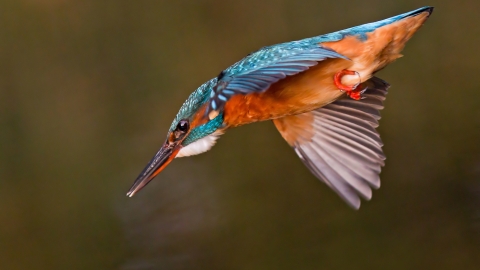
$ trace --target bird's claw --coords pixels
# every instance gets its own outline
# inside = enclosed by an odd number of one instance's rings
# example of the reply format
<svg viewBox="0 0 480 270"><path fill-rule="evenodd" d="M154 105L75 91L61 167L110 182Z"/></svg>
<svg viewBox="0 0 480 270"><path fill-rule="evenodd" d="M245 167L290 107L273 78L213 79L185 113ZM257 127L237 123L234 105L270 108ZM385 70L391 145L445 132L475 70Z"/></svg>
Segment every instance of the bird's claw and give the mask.
<svg viewBox="0 0 480 270"><path fill-rule="evenodd" d="M346 93L346 95L355 100L359 100L365 98L361 96L367 89L366 87L362 88L361 83L361 79L360 75L357 71L345 70L345 69L338 72L334 75L334 83L337 88L341 91ZM344 75L357 75L359 79L359 82L351 86L344 85L341 81Z"/></svg>
<svg viewBox="0 0 480 270"><path fill-rule="evenodd" d="M355 89L351 91L347 91L346 94L346 95L355 100L361 100L367 98L363 96L362 96L365 92L367 89L367 87L362 88L361 86L359 89ZM359 90L361 89L363 90Z"/></svg>

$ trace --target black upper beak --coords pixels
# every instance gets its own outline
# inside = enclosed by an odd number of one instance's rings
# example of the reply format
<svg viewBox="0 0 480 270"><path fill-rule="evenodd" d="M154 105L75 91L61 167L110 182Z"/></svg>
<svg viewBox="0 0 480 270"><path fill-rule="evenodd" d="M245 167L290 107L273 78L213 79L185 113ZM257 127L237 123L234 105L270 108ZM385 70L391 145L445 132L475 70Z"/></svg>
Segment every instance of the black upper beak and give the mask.
<svg viewBox="0 0 480 270"><path fill-rule="evenodd" d="M131 197L145 186L159 173L171 162L178 152L179 148L174 145L170 145L166 143L155 155L149 163L139 175L126 195L129 197Z"/></svg>

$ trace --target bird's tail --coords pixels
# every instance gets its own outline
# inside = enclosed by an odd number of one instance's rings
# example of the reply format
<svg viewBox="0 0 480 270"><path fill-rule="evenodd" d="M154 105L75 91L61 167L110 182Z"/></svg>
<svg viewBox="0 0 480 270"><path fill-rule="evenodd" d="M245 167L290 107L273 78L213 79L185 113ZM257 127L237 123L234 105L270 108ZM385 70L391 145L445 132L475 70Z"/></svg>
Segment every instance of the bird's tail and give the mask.
<svg viewBox="0 0 480 270"><path fill-rule="evenodd" d="M351 65L348 69L359 72L363 81L369 80L373 73L381 69L396 59L402 56L401 53L406 43L413 35L424 23L433 11L433 7L424 7L419 9L380 21L366 24L337 32L343 36L341 40L321 43L321 46L329 48L347 57L352 60Z"/></svg>

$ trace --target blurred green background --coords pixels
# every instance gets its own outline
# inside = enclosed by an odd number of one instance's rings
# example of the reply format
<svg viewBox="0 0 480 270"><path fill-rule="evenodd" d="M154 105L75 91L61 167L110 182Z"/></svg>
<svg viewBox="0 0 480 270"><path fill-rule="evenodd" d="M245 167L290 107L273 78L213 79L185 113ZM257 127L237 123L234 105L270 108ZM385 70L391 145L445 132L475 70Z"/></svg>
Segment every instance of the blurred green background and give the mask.
<svg viewBox="0 0 480 270"><path fill-rule="evenodd" d="M0 269L400 269L479 269L480 261L480 68L480 1L387 1L378 0L242 1L14 0L0 2ZM379 130L383 138L388 159L382 174L382 186L359 211L352 210L329 189L313 177L268 121L230 130L209 153L175 161L145 189L131 199L124 195L136 177L163 142L168 128L182 102L198 86L250 52L263 46L322 34L400 14L424 5L434 5L436 9L429 21L411 40L404 51L404 57L378 74L392 85Z"/></svg>

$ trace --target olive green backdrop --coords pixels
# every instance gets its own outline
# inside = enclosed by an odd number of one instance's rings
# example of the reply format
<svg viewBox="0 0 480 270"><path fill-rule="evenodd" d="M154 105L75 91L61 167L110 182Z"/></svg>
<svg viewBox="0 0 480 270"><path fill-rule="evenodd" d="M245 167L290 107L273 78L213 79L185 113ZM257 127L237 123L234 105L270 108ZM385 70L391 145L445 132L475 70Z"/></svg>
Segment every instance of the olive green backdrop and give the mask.
<svg viewBox="0 0 480 270"><path fill-rule="evenodd" d="M0 269L400 269L478 269L480 262L480 28L480 1L386 1L380 0L238 1L2 0L0 4ZM436 9L429 21L411 40L404 51L404 57L378 74L392 84L379 130L384 141L387 160L382 176L382 187L357 211L352 210L329 189L313 177L268 121L231 130L207 154L176 160L144 190L131 199L124 195L136 177L163 142L168 128L180 105L194 89L248 53L266 45L313 36L396 15L424 5L434 5Z"/></svg>

